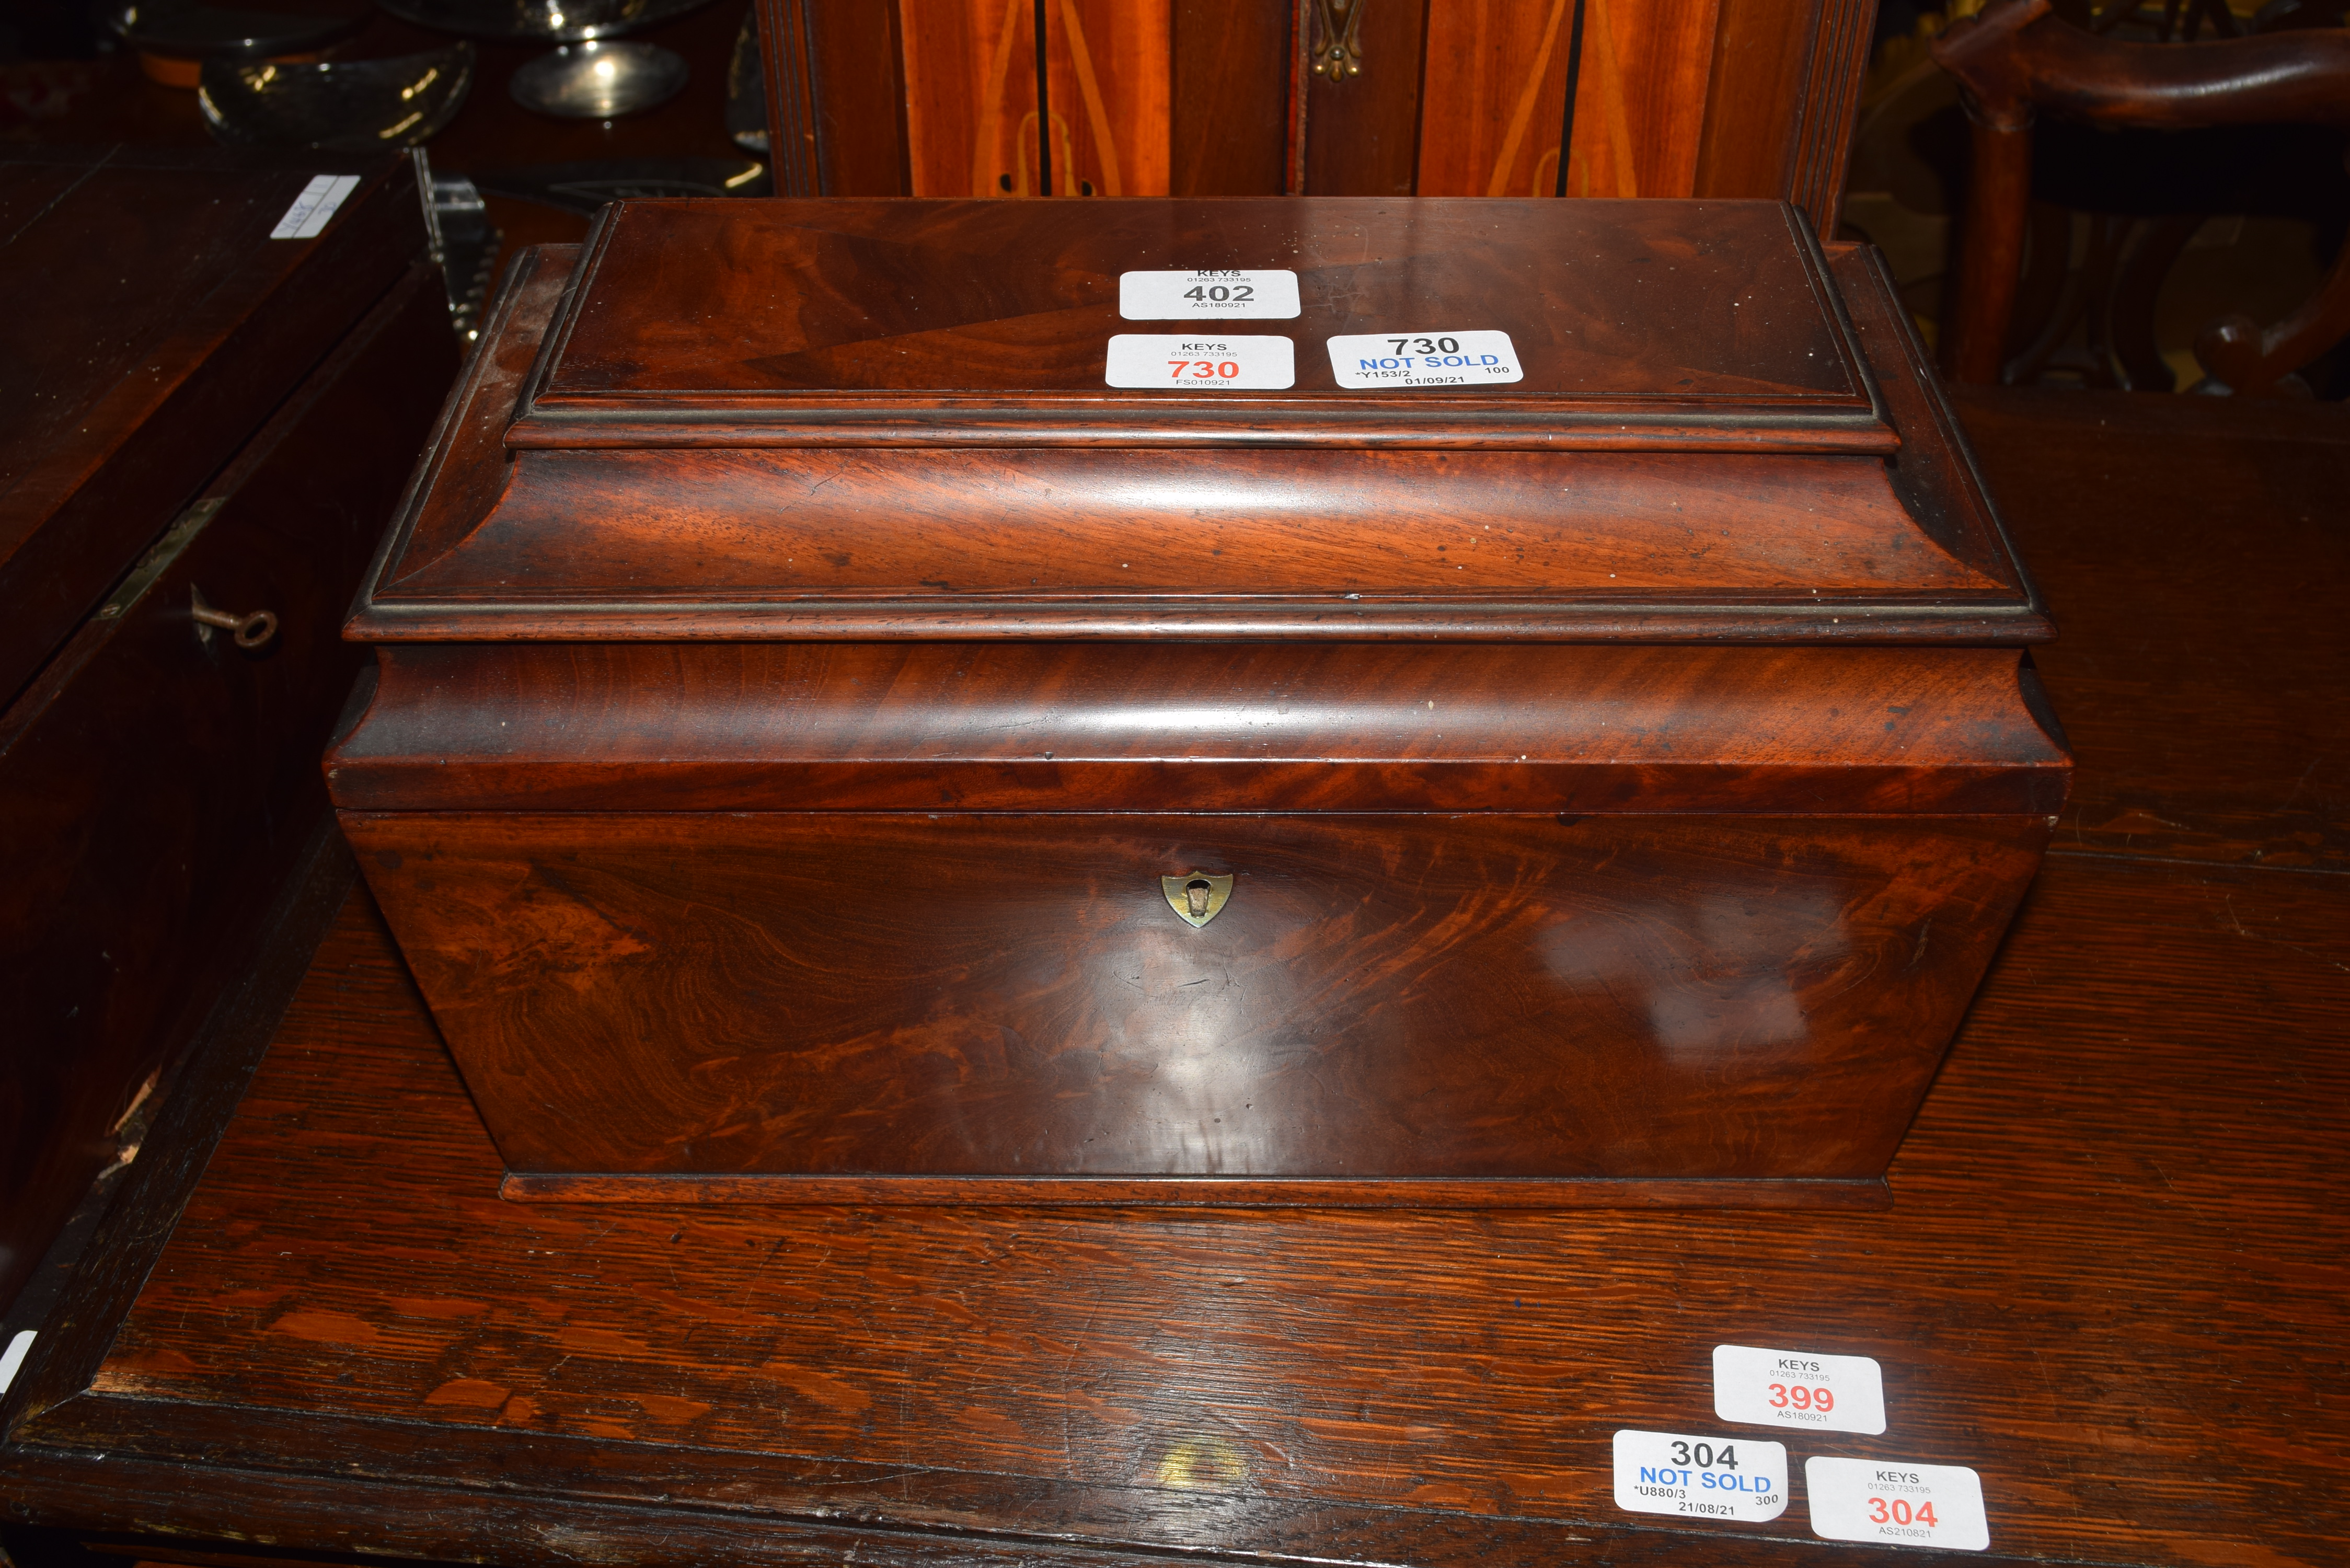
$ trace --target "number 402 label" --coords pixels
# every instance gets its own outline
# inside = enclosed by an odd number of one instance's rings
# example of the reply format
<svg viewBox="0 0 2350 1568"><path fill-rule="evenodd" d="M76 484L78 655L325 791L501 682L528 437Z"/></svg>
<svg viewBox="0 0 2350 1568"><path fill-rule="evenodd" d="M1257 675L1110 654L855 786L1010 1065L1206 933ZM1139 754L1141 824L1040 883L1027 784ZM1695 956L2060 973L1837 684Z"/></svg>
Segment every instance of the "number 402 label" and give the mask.
<svg viewBox="0 0 2350 1568"><path fill-rule="evenodd" d="M1614 1434L1613 1478L1616 1504L1624 1511L1757 1523L1777 1518L1787 1507L1788 1463L1784 1446L1769 1440L1698 1437L1685 1434L1622 1429Z"/></svg>
<svg viewBox="0 0 2350 1568"><path fill-rule="evenodd" d="M1284 269L1230 270L1207 269L1190 271L1129 271L1119 275L1119 312L1128 320L1191 320L1214 318L1295 318L1300 315L1300 296L1295 272Z"/></svg>

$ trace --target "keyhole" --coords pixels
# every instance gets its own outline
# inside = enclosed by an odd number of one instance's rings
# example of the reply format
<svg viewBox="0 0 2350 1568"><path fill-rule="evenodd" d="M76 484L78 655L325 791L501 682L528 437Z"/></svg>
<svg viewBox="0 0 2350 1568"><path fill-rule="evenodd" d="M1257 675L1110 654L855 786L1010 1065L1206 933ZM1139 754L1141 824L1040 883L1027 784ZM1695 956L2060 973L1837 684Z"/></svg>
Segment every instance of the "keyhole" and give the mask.
<svg viewBox="0 0 2350 1568"><path fill-rule="evenodd" d="M1204 917L1208 912L1208 904L1211 887L1205 879L1195 879L1187 883L1185 888L1188 911L1192 917Z"/></svg>

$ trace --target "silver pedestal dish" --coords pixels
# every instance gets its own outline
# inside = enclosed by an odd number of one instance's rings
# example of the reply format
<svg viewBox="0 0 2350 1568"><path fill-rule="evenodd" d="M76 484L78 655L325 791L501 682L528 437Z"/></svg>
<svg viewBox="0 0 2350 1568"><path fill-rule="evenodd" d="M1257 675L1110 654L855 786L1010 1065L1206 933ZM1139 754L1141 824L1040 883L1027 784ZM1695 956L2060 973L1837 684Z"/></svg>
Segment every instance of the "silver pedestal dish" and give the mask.
<svg viewBox="0 0 2350 1568"><path fill-rule="evenodd" d="M685 85L687 65L675 52L650 44L612 45L609 40L686 13L708 0L378 0L386 12L424 26L500 41L539 40L567 46L526 63L514 77L509 89L516 101L536 111L565 117L612 118L653 107L674 96Z"/></svg>
<svg viewBox="0 0 2350 1568"><path fill-rule="evenodd" d="M199 108L215 139L228 145L292 147L360 151L418 146L445 125L462 105L473 81L476 52L473 44L461 40L441 49L393 58L307 64L207 60L202 70Z"/></svg>
<svg viewBox="0 0 2350 1568"><path fill-rule="evenodd" d="M525 63L510 78L509 93L517 103L539 112L569 118L610 119L654 107L674 97L686 84L689 73L686 62L673 51L643 43L590 41L561 47Z"/></svg>

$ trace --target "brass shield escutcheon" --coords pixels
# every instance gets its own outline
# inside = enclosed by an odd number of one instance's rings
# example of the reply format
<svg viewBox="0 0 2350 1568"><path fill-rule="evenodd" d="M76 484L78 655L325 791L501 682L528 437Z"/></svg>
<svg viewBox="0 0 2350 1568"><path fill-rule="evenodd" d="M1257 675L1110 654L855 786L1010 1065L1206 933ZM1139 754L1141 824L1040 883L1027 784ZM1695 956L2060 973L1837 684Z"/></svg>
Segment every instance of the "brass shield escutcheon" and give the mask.
<svg viewBox="0 0 2350 1568"><path fill-rule="evenodd" d="M1234 878L1232 875L1216 876L1196 871L1183 875L1161 877L1162 890L1172 910L1193 928L1202 927L1218 915L1229 900Z"/></svg>

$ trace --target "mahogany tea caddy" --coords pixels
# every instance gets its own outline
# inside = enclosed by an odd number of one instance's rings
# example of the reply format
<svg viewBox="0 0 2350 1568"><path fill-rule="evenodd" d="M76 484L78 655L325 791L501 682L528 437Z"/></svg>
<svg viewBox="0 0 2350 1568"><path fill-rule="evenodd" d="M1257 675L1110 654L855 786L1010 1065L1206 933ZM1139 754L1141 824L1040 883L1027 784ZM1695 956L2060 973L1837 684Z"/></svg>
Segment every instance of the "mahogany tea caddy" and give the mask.
<svg viewBox="0 0 2350 1568"><path fill-rule="evenodd" d="M2024 651L2052 631L1873 254L1819 244L1776 202L1140 201L823 201L618 202L580 248L541 248L515 267L349 626L380 670L327 766L345 830L505 1163L507 1197L584 1199L1510 1206L1869 1203L2043 850L2071 767ZM1104 384L1112 335L1191 332L1291 338L1295 382L1275 391ZM1509 383L1350 390L1334 374L1333 337L1503 332L1523 373ZM1295 317L1166 324L1119 317L1121 273L1195 268L1294 272Z"/></svg>

